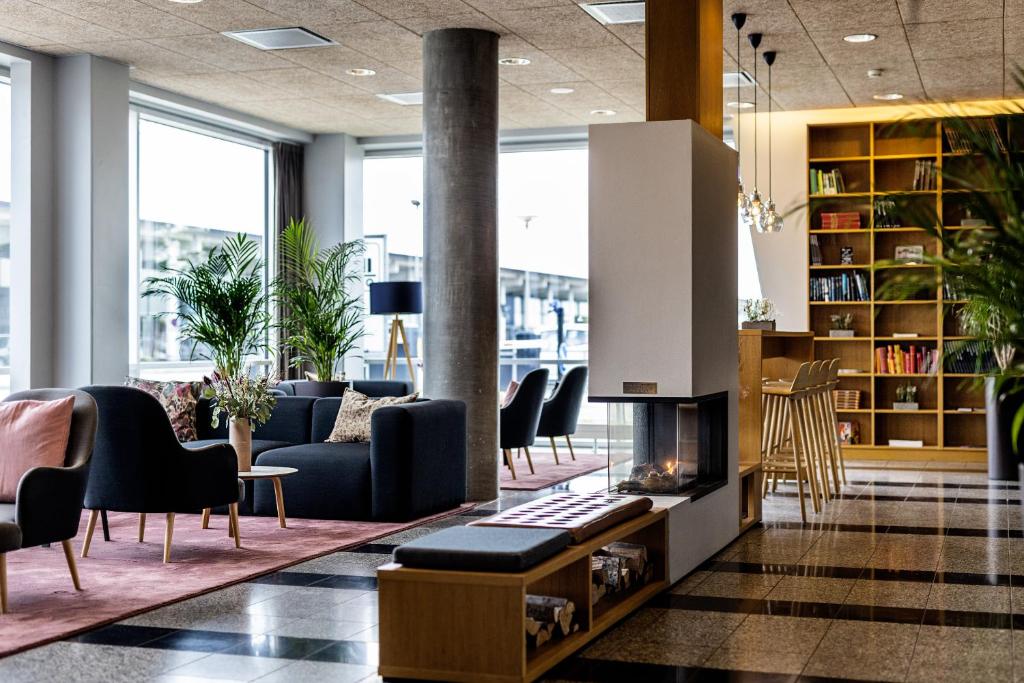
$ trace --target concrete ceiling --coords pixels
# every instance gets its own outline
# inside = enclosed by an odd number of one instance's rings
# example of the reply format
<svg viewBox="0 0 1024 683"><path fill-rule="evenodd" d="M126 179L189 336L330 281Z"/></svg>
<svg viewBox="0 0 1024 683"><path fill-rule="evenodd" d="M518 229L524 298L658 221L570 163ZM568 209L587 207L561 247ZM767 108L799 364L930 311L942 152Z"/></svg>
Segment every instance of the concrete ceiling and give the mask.
<svg viewBox="0 0 1024 683"><path fill-rule="evenodd" d="M500 66L502 128L550 127L642 120L644 107L643 25L602 26L578 7L575 0L207 0L191 5L162 0L0 0L0 40L56 55L90 53L132 65L132 79L313 132L345 132L360 136L414 133L420 131L420 109L385 102L375 95L421 89L421 34L440 27L479 27L501 33L501 56L527 57L530 66ZM873 94L897 91L912 102L999 98L1023 95L1013 79L1013 64L1024 59L1024 0L725 0L725 68L734 69L735 33L727 17L734 11L748 12L747 30L764 33L763 48L779 52L773 76L775 105L783 110L876 105ZM340 43L332 47L263 52L220 35L220 31L302 25ZM880 39L860 46L843 42L843 34L874 32ZM349 68L374 68L374 77L354 77L345 73ZM744 39L741 57L745 69L752 70L752 54ZM576 89L569 96L549 93L557 85ZM883 78L868 80L868 68L884 69ZM594 109L614 109L615 117L592 116ZM735 90L725 93L725 100L735 99Z"/></svg>

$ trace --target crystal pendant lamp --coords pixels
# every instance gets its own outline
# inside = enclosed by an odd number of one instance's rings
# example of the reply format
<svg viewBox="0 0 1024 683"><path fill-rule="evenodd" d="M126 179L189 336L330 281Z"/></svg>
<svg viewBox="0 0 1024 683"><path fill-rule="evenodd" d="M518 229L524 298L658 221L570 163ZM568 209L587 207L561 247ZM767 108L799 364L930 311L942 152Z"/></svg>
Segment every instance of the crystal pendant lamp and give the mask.
<svg viewBox="0 0 1024 683"><path fill-rule="evenodd" d="M763 214L766 209L764 202L757 188L758 170L757 118L757 50L760 45L762 37L761 33L752 33L748 35L748 40L754 52L754 109L753 113L754 129L754 187L748 198L749 209L744 217L744 224L748 227L754 227L760 231L763 218Z"/></svg>
<svg viewBox="0 0 1024 683"><path fill-rule="evenodd" d="M744 188L739 166L739 160L741 159L739 106L741 101L740 83L742 71L740 59L741 35L741 30L746 20L746 13L735 13L730 17L736 29L736 59L737 67L736 90L736 100L737 112L735 116L735 134L737 153L738 192L737 197L737 206L742 220L747 224L750 220L750 202Z"/></svg>
<svg viewBox="0 0 1024 683"><path fill-rule="evenodd" d="M768 68L769 115L768 119L769 133L768 139L769 149L769 189L766 209L762 215L761 222L758 228L759 232L766 233L776 233L781 232L784 226L783 218L776 210L775 204L772 198L772 147L773 143L772 128L772 67L776 59L776 51L767 51L762 55Z"/></svg>

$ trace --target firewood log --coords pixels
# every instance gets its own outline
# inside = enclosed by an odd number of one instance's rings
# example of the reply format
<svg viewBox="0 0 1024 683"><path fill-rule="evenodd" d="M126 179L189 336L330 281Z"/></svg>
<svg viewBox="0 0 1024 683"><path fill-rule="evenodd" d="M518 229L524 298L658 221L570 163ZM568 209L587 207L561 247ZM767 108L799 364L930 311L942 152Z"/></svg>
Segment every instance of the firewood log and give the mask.
<svg viewBox="0 0 1024 683"><path fill-rule="evenodd" d="M571 631L575 609L575 604L566 598L551 596L527 595L526 603L527 627L529 631L531 620L543 625L541 631L547 626L551 626L551 636L556 628L564 635L568 635Z"/></svg>
<svg viewBox="0 0 1024 683"><path fill-rule="evenodd" d="M610 555L624 558L626 567L637 574L641 576L648 561L648 556L647 547L641 544L635 544L623 542L613 542L602 549Z"/></svg>

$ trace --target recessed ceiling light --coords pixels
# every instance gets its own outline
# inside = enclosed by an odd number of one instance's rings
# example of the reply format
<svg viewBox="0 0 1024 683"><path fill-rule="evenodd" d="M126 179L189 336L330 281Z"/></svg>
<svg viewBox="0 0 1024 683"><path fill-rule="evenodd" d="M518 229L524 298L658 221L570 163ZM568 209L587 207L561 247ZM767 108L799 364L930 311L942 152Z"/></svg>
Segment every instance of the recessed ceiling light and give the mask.
<svg viewBox="0 0 1024 683"><path fill-rule="evenodd" d="M511 66L523 66L528 65L532 62L530 59L519 57L510 57L506 58L502 58L498 60L500 65Z"/></svg>
<svg viewBox="0 0 1024 683"><path fill-rule="evenodd" d="M629 0L613 2L601 2L582 4L581 8L602 24L607 25L644 23L645 19L645 2L641 0Z"/></svg>
<svg viewBox="0 0 1024 683"><path fill-rule="evenodd" d="M346 70L347 75L362 77L372 76L376 74L376 71L372 69L360 68L353 68Z"/></svg>
<svg viewBox="0 0 1024 683"><path fill-rule="evenodd" d="M872 97L876 100L887 101L894 101L903 99L904 96L900 93L886 93L884 94L877 94Z"/></svg>
<svg viewBox="0 0 1024 683"><path fill-rule="evenodd" d="M618 113L616 111L609 109L597 109L591 111L590 114L594 116L614 116Z"/></svg>
<svg viewBox="0 0 1024 683"><path fill-rule="evenodd" d="M728 102L727 105L728 107L736 109L750 109L754 107L754 103L745 101L738 102L732 101L734 102Z"/></svg>
<svg viewBox="0 0 1024 683"><path fill-rule="evenodd" d="M843 40L850 43L864 43L871 42L877 39L878 35L869 33L861 33L857 34L844 35Z"/></svg>
<svg viewBox="0 0 1024 683"><path fill-rule="evenodd" d="M742 71L738 72L727 72L723 73L723 88L747 87L757 85L757 84L747 71Z"/></svg>
<svg viewBox="0 0 1024 683"><path fill-rule="evenodd" d="M181 4L196 4L202 1L203 0L171 0L169 1Z"/></svg>
<svg viewBox="0 0 1024 683"><path fill-rule="evenodd" d="M575 92L574 88L566 87L555 87L550 89L550 94L563 95L570 94Z"/></svg>
<svg viewBox="0 0 1024 683"><path fill-rule="evenodd" d="M226 31L222 34L239 41L262 50L274 50L332 46L338 44L303 27L284 27L278 28L232 31Z"/></svg>
<svg viewBox="0 0 1024 683"><path fill-rule="evenodd" d="M378 94L378 97L387 101L404 106L417 105L422 105L423 101L423 92L412 92L408 93Z"/></svg>

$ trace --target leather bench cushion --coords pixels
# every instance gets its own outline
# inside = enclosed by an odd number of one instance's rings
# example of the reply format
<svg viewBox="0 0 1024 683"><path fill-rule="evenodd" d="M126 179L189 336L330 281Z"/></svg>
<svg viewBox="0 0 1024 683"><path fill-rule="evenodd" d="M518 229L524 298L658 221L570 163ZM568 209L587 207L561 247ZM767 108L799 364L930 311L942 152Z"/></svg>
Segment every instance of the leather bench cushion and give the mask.
<svg viewBox="0 0 1024 683"><path fill-rule="evenodd" d="M570 543L569 533L557 530L467 526L448 528L399 546L393 553L394 561L407 567L427 569L495 572L521 572L542 562L562 551Z"/></svg>
<svg viewBox="0 0 1024 683"><path fill-rule="evenodd" d="M539 529L559 529L568 532L574 544L579 544L614 526L645 513L654 506L650 498L635 496L600 493L558 493L510 509L473 523L474 526L493 527L509 527Z"/></svg>

